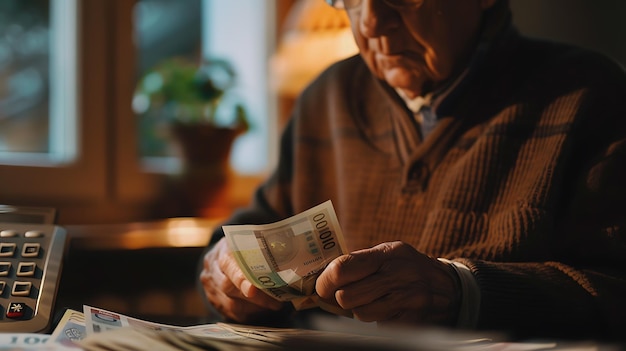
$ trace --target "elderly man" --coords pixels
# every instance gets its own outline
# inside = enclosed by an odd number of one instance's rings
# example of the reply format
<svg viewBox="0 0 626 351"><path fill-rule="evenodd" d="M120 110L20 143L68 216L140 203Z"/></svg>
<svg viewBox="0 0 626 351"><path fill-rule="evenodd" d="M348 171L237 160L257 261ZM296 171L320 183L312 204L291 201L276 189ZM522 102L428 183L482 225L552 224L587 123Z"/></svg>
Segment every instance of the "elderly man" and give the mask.
<svg viewBox="0 0 626 351"><path fill-rule="evenodd" d="M291 120L282 137L280 161L273 175L259 188L251 206L234 214L228 224L268 223L293 215L329 199L333 200L350 252L330 263L316 281L316 292L323 298L337 303L363 321L509 331L519 336L589 337L608 338L621 336L626 312L626 101L626 76L620 67L603 56L569 46L522 38L513 27L507 0L327 0L332 5L346 10L361 54L333 65L306 89L296 104ZM200 276L208 301L228 319L252 323L285 310L285 306L259 291L244 277L218 231L204 259L204 268Z"/></svg>

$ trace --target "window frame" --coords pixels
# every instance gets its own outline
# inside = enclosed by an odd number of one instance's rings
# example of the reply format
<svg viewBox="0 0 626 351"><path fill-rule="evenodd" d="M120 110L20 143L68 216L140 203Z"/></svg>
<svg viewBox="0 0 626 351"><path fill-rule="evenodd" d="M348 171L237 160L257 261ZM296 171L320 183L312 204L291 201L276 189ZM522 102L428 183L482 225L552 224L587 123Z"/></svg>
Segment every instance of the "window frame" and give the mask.
<svg viewBox="0 0 626 351"><path fill-rule="evenodd" d="M77 93L76 106L78 127L77 143L80 149L73 162L56 164L46 162L40 165L10 164L0 165L0 172L3 180L0 184L0 192L3 202L19 204L41 204L50 199L63 199L62 201L92 200L104 198L106 193L106 164L101 161L105 159L106 136L102 133L90 135L89 131L106 129L106 110L102 108L92 108L92 106L106 107L106 96L97 88L107 85L109 80L106 71L106 60L102 47L94 45L82 45L84 37L96 42L107 42L107 34L104 29L105 17L96 15L106 3L98 1L78 2L77 41ZM83 69L89 66L89 70ZM89 62L88 66L83 63Z"/></svg>
<svg viewBox="0 0 626 351"><path fill-rule="evenodd" d="M136 49L133 43L133 7L137 0L78 0L78 64L77 129L79 150L75 161L68 164L40 166L12 165L0 165L0 203L19 205L55 207L59 215L58 224L83 224L109 222L125 222L149 219L150 207L160 195L160 189L172 175L145 170L139 162L136 119L131 104L135 82ZM265 176L264 174L235 176L235 203L241 204L247 201L252 191ZM277 137L275 107L270 107L269 116L269 148L271 156L275 154ZM270 10L282 0L266 0ZM275 11L268 11L268 21L275 21ZM273 22L267 22L273 25L267 30L276 32ZM275 40L275 36L269 35L268 44ZM269 169L274 157L270 156ZM270 47L268 53L274 50Z"/></svg>

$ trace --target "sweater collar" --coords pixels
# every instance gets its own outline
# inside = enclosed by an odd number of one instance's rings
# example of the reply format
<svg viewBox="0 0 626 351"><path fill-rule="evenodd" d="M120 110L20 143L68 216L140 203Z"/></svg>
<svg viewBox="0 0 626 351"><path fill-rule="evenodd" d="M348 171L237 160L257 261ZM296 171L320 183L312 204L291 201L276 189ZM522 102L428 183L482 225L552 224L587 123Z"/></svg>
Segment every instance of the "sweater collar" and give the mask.
<svg viewBox="0 0 626 351"><path fill-rule="evenodd" d="M470 59L466 69L433 92L412 99L407 96L399 89L393 89L404 102L408 109L414 113L419 112L422 107L430 107L432 112L437 116L439 107L451 104L453 99L465 85L466 81L470 80L479 69L483 60L494 44L510 37L514 31L510 11L505 2L501 1L491 9L486 12L483 23L479 40L475 50Z"/></svg>

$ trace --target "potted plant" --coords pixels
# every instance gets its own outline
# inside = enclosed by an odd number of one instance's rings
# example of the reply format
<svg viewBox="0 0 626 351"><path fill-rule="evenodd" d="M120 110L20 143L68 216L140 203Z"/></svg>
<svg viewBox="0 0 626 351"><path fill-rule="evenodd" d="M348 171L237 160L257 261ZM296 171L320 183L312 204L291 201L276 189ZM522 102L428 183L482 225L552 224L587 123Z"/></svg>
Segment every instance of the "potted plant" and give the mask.
<svg viewBox="0 0 626 351"><path fill-rule="evenodd" d="M249 129L249 124L246 109L233 91L236 76L234 70L228 61L220 59L206 59L199 64L183 58L173 58L164 61L151 70L139 81L133 104L143 106L141 113L150 114L164 125L168 139L172 141L179 150L181 159L186 167L207 166L218 164L222 165L227 161L232 143L236 137Z"/></svg>
<svg viewBox="0 0 626 351"><path fill-rule="evenodd" d="M250 128L247 112L244 105L234 92L236 74L230 62L220 59L206 59L199 64L183 58L172 58L162 62L149 72L139 81L133 102L134 109L139 115L149 116L163 126L164 135L182 161L183 168L178 180L184 191L190 194L191 202L206 202L208 198L220 198L216 193L223 190L230 174L229 157L234 140Z"/></svg>

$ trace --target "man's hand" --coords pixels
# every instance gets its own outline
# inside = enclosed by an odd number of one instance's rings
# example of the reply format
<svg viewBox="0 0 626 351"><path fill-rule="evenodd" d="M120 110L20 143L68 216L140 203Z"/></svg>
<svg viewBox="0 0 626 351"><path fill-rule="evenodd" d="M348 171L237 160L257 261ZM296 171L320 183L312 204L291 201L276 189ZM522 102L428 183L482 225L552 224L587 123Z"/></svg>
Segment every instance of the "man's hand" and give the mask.
<svg viewBox="0 0 626 351"><path fill-rule="evenodd" d="M289 306L274 299L257 288L246 278L229 249L225 239L221 239L204 257L204 263L200 278L208 300L225 318L242 323L248 323L265 322L261 319L266 317L273 311L285 311Z"/></svg>
<svg viewBox="0 0 626 351"><path fill-rule="evenodd" d="M338 257L330 263L318 278L316 284L316 292L324 299L335 299L342 308L352 311L355 317L361 321L387 323L396 322L400 323L454 325L458 316L460 301L460 294L456 272L447 264L420 253L409 245L402 242L389 242Z"/></svg>

